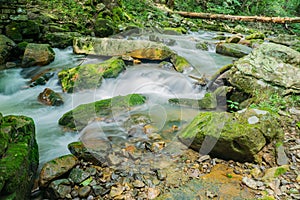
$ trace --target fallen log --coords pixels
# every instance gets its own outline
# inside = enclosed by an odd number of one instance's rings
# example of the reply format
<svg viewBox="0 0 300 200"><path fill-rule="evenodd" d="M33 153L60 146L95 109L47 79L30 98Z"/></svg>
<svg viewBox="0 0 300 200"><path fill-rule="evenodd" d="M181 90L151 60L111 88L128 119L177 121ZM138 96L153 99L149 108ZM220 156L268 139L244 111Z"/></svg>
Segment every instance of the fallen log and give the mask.
<svg viewBox="0 0 300 200"><path fill-rule="evenodd" d="M220 14L204 13L188 12L178 11L173 12L184 17L193 18L209 19L213 19L239 21L255 22L276 23L284 24L287 23L300 23L300 17L291 18L287 17L274 17L254 16L242 16L228 15Z"/></svg>

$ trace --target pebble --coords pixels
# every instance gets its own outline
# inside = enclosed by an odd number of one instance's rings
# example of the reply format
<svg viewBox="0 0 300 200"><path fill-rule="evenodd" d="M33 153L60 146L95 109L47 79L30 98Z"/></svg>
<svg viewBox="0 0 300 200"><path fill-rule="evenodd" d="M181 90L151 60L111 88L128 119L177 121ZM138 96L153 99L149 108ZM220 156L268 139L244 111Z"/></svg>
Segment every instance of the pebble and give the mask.
<svg viewBox="0 0 300 200"><path fill-rule="evenodd" d="M91 191L91 187L89 186L84 186L80 188L78 192L79 196L79 197L84 198L88 196Z"/></svg>
<svg viewBox="0 0 300 200"><path fill-rule="evenodd" d="M138 180L136 180L133 182L133 186L136 188L141 188L145 186L145 185L142 181Z"/></svg>
<svg viewBox="0 0 300 200"><path fill-rule="evenodd" d="M259 188L258 187L257 182L256 181L252 179L247 177L243 177L242 179L242 183L243 183L250 188L255 189Z"/></svg>
<svg viewBox="0 0 300 200"><path fill-rule="evenodd" d="M158 195L159 197L160 191L158 188L149 188L148 191L147 198L150 199L155 199Z"/></svg>

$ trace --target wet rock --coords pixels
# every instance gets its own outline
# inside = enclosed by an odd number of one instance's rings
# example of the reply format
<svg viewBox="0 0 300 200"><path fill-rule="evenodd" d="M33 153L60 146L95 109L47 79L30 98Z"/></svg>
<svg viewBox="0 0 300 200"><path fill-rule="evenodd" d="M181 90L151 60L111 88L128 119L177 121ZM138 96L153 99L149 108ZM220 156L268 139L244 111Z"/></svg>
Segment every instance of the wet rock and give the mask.
<svg viewBox="0 0 300 200"><path fill-rule="evenodd" d="M36 66L34 65L42 66L46 65L50 63L54 60L55 56L55 53L49 44L41 44L29 43L26 47L23 58L22 62L22 66L25 67Z"/></svg>
<svg viewBox="0 0 300 200"><path fill-rule="evenodd" d="M62 198L66 198L67 195L71 193L71 182L67 179L60 179L51 182L48 188L49 192L48 191L50 198L57 199Z"/></svg>
<svg viewBox="0 0 300 200"><path fill-rule="evenodd" d="M206 93L203 98L198 100L194 99L190 99L182 98L178 99L176 98L167 100L172 104L177 104L183 106L189 106L193 108L206 109L215 109L217 106L217 101L216 97L214 93Z"/></svg>
<svg viewBox="0 0 300 200"><path fill-rule="evenodd" d="M173 54L171 57L171 62L173 63L174 67L177 70L175 71L181 72L185 72L183 71L187 70L192 67L188 61L183 57L176 54Z"/></svg>
<svg viewBox="0 0 300 200"><path fill-rule="evenodd" d="M216 52L220 54L235 57L240 58L249 54L250 52L251 54L252 49L246 46L240 44L228 43L218 43L216 47Z"/></svg>
<svg viewBox="0 0 300 200"><path fill-rule="evenodd" d="M257 110L249 109L251 110L246 110L236 113L225 113L227 112L216 113L208 112L200 113L178 136L181 141L189 147L203 154L210 154L220 158L231 159L237 161L253 161L256 154L270 141L275 137L283 134L282 130L274 115L266 111L260 112ZM258 119L258 123L249 123L249 118L254 117Z"/></svg>
<svg viewBox="0 0 300 200"><path fill-rule="evenodd" d="M157 188L148 188L148 192L147 197L149 199L154 199L160 195L160 190Z"/></svg>
<svg viewBox="0 0 300 200"><path fill-rule="evenodd" d="M276 147L277 160L276 161L278 165L285 165L289 164L289 159L286 154L285 151L284 147L281 143L281 145L277 146Z"/></svg>
<svg viewBox="0 0 300 200"><path fill-rule="evenodd" d="M112 58L107 60L101 63L95 64L88 64L73 68L64 70L58 73L59 78L62 86L63 91L71 93L71 92L80 91L86 89L94 89L100 86L102 82L102 78L116 78L125 68L125 64L123 60L117 57Z"/></svg>
<svg viewBox="0 0 300 200"><path fill-rule="evenodd" d="M79 196L79 197L83 198L87 197L90 193L92 189L90 186L84 186L80 188L78 192Z"/></svg>
<svg viewBox="0 0 300 200"><path fill-rule="evenodd" d="M81 105L74 109L64 114L59 120L59 124L65 126L69 128L76 128L81 131L86 125L96 117L100 118L109 117L113 112L123 111L131 108L131 107L144 104L146 101L146 97L138 94L131 94L126 96L118 96L108 99L106 99L83 105Z"/></svg>
<svg viewBox="0 0 300 200"><path fill-rule="evenodd" d="M227 39L226 42L231 43L239 43L242 38L242 36L238 34L236 35L234 35Z"/></svg>
<svg viewBox="0 0 300 200"><path fill-rule="evenodd" d="M52 180L56 179L70 171L78 162L77 158L75 156L71 155L66 155L54 159L44 164L44 165L41 170L39 178L39 183L40 187L46 187Z"/></svg>
<svg viewBox="0 0 300 200"><path fill-rule="evenodd" d="M52 72L47 72L50 70L47 70L33 77L32 78L30 82L31 82L30 87L33 87L39 85L45 85L49 79L53 77L54 75L54 73Z"/></svg>
<svg viewBox="0 0 300 200"><path fill-rule="evenodd" d="M111 187L111 189L109 194L111 197L115 197L118 196L122 194L124 190L124 187L119 185L120 186L114 187L116 186Z"/></svg>
<svg viewBox="0 0 300 200"><path fill-rule="evenodd" d="M36 172L38 166L39 160L38 148L35 137L35 127L33 119L25 116L15 116L11 115L3 117L0 112L0 181L0 199L5 199L9 198L16 199L29 199L30 193L33 183Z"/></svg>
<svg viewBox="0 0 300 200"><path fill-rule="evenodd" d="M95 164L99 164L103 163L107 160L106 157L109 152L111 148L111 144L106 140L97 139L89 140L85 139L84 142L75 142L68 144L68 148L73 155L80 159L91 162Z"/></svg>
<svg viewBox="0 0 300 200"><path fill-rule="evenodd" d="M63 104L64 102L61 96L62 95L60 95L49 88L45 88L43 92L39 94L38 99L41 102L46 105L53 106L59 106Z"/></svg>
<svg viewBox="0 0 300 200"><path fill-rule="evenodd" d="M264 40L266 36L265 35L264 33L260 32L256 32L247 36L246 37L247 40L260 39Z"/></svg>
<svg viewBox="0 0 300 200"><path fill-rule="evenodd" d="M142 182L144 181L136 180L132 183L135 188L141 188L145 186L146 185Z"/></svg>
<svg viewBox="0 0 300 200"><path fill-rule="evenodd" d="M123 160L121 157L113 153L111 155L110 153L107 157L108 161L111 165L119 165Z"/></svg>
<svg viewBox="0 0 300 200"><path fill-rule="evenodd" d="M0 64L4 64L8 59L12 52L12 51L16 46L16 44L12 40L8 38L4 35L0 34Z"/></svg>
<svg viewBox="0 0 300 200"><path fill-rule="evenodd" d="M299 76L300 78L300 53L292 49L285 46L276 44L268 43L264 43L259 47L254 50L251 54L242 58L235 62L233 67L230 69L226 75L228 80L230 84L245 93L254 95L255 97L255 92L258 91L265 92L266 90L271 91L275 90L279 93L300 93ZM274 86L278 86L275 88Z"/></svg>
<svg viewBox="0 0 300 200"><path fill-rule="evenodd" d="M74 183L78 184L82 182L87 179L90 175L89 173L84 171L84 170L77 168L73 168L70 173L69 175L69 179L73 181Z"/></svg>
<svg viewBox="0 0 300 200"><path fill-rule="evenodd" d="M199 49L206 51L208 51L209 50L208 45L209 43L205 41L201 41L203 42L199 42L196 44L196 48Z"/></svg>

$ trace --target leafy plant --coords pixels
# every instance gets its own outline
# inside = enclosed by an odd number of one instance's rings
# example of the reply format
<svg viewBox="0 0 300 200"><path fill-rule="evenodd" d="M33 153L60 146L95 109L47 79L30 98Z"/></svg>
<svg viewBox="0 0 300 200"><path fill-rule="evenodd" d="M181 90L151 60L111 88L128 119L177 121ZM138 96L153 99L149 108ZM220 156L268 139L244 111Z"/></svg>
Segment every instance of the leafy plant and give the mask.
<svg viewBox="0 0 300 200"><path fill-rule="evenodd" d="M231 100L227 100L227 105L230 111L235 111L239 109L239 103Z"/></svg>

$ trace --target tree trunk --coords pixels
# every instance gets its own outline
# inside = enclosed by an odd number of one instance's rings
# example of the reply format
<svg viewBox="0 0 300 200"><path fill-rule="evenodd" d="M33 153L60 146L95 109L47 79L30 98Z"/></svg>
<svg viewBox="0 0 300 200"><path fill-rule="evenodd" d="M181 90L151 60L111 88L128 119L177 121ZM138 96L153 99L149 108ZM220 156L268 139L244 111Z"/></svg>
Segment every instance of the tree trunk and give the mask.
<svg viewBox="0 0 300 200"><path fill-rule="evenodd" d="M300 23L300 17L291 18L285 17L273 17L253 16L238 16L230 15L218 14L204 13L186 12L178 11L173 12L184 17L196 18L209 19L229 20L236 21L258 22L263 22L267 23L268 22L285 24L283 23Z"/></svg>

